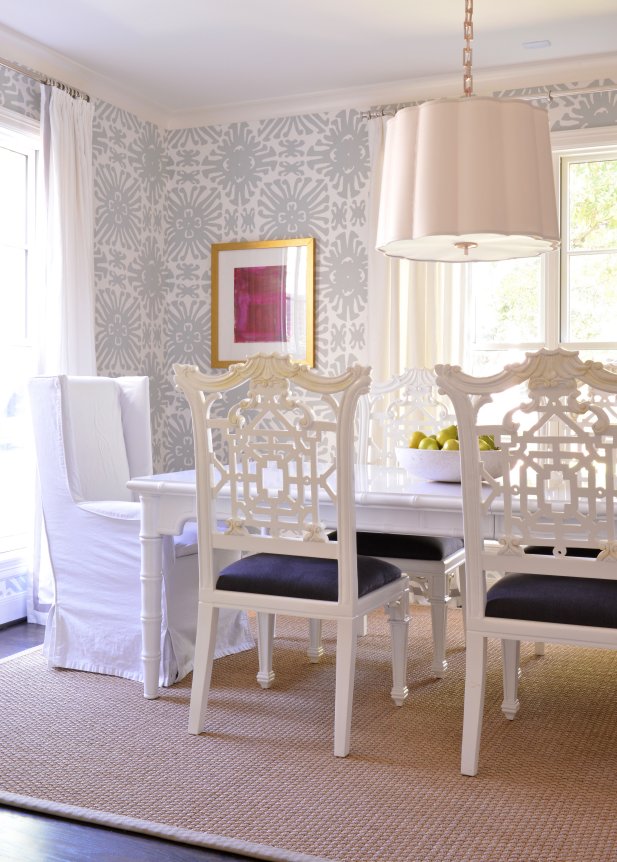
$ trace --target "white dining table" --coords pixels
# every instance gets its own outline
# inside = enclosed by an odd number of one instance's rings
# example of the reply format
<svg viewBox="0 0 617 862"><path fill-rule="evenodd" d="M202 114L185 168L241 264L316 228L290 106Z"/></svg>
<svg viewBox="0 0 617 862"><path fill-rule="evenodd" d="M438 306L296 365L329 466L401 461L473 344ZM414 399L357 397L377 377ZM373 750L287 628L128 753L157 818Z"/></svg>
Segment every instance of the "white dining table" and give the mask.
<svg viewBox="0 0 617 862"><path fill-rule="evenodd" d="M141 505L141 598L142 654L144 681L144 697L153 699L159 696L158 684L161 656L160 647L162 616L162 536L180 534L186 522L196 519L196 486L194 469L131 479L127 487L137 495ZM401 468L360 465L356 467L355 492L357 529L392 533L423 534L463 537L463 515L460 483L431 482L414 478ZM494 538L496 533L496 516L487 515L483 527L485 538ZM326 526L335 526L334 513L329 513L327 503L321 510ZM223 519L227 513L222 509L219 514Z"/></svg>

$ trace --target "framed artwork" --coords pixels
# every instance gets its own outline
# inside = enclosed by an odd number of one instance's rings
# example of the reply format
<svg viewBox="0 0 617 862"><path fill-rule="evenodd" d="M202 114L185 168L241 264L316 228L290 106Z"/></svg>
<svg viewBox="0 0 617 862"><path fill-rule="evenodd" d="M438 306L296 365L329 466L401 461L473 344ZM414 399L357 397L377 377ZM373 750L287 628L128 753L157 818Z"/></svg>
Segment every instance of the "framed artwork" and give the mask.
<svg viewBox="0 0 617 862"><path fill-rule="evenodd" d="M314 238L293 239L236 243L212 244L212 368L218 368L242 361L252 354L278 352L290 355L295 361L314 366Z"/></svg>

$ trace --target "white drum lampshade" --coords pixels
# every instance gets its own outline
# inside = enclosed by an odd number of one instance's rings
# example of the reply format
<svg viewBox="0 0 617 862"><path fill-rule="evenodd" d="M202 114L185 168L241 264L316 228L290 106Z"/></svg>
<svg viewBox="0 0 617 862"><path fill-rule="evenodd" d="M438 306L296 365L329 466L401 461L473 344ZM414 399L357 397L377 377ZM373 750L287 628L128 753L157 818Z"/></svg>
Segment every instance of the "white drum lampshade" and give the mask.
<svg viewBox="0 0 617 862"><path fill-rule="evenodd" d="M486 261L535 256L559 246L559 233L547 110L521 100L465 96L458 99L435 100L400 110L387 125L377 238L377 248L388 256L427 261Z"/></svg>

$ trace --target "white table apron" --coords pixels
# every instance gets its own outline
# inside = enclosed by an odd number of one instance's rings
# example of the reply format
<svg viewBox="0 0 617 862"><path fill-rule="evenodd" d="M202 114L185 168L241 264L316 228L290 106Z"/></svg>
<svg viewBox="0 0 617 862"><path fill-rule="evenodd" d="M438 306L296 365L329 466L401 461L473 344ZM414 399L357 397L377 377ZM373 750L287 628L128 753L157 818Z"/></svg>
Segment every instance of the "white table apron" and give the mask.
<svg viewBox="0 0 617 862"><path fill-rule="evenodd" d="M185 522L196 519L196 491L194 470L131 479L127 485L139 498L141 505L141 600L142 656L144 675L144 696L150 700L158 697L158 682L161 658L160 643L162 620L162 536L181 534ZM433 483L413 479L399 468L357 467L356 484L356 521L358 530L364 530L463 537L461 485L456 483ZM485 519L484 531L487 538L495 538L495 518L490 516ZM323 516L328 524L328 512L325 506Z"/></svg>

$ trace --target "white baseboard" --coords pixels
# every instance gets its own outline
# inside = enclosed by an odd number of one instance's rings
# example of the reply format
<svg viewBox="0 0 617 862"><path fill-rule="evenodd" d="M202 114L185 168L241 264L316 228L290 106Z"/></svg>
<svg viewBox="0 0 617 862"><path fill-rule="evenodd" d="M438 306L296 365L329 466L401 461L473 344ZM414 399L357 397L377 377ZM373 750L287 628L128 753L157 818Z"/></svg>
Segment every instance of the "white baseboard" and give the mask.
<svg viewBox="0 0 617 862"><path fill-rule="evenodd" d="M27 594L25 591L7 596L0 597L0 625L19 619L25 618L27 614L27 607L26 598Z"/></svg>

